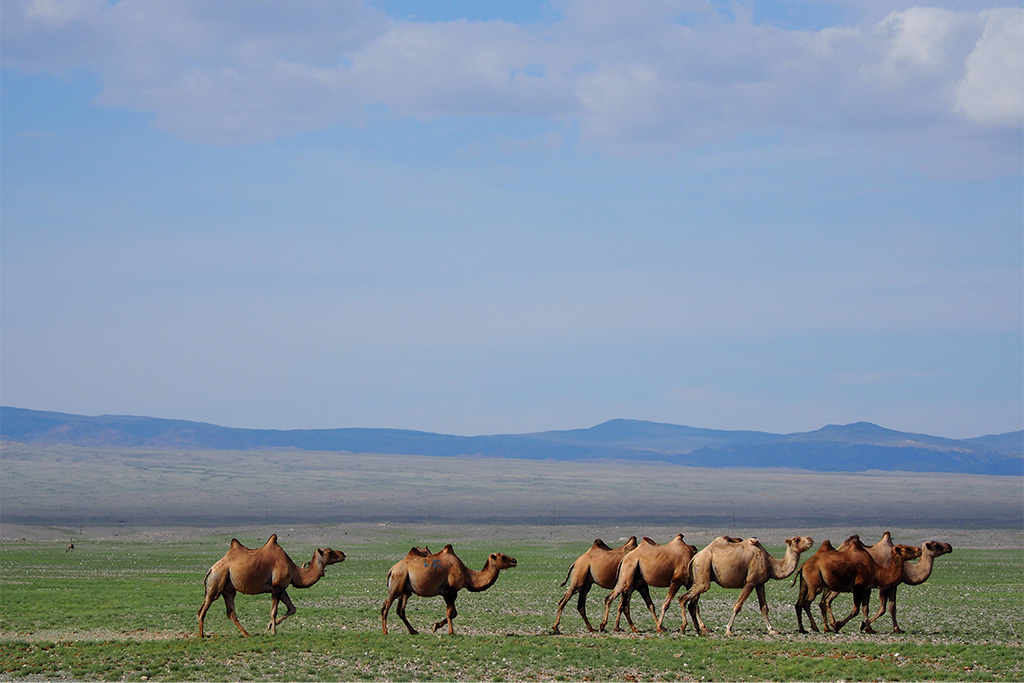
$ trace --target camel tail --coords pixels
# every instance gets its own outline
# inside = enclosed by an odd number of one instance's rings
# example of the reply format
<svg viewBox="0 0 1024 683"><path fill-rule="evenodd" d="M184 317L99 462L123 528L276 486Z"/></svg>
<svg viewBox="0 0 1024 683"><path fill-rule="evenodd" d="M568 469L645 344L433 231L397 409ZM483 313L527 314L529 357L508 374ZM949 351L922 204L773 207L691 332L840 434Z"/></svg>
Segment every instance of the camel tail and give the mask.
<svg viewBox="0 0 1024 683"><path fill-rule="evenodd" d="M791 582L791 586L796 585L797 580L801 577L802 573L802 569L803 565L800 565L794 573Z"/></svg>
<svg viewBox="0 0 1024 683"><path fill-rule="evenodd" d="M569 568L565 579L560 585L564 587L567 583L570 577L575 566L574 562Z"/></svg>

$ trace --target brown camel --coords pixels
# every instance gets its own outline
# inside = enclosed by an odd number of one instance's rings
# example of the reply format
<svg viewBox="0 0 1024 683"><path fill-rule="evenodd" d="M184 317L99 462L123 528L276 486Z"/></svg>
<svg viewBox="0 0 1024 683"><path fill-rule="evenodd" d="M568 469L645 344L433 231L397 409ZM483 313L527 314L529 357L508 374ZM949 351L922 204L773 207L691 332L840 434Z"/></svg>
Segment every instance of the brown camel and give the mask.
<svg viewBox="0 0 1024 683"><path fill-rule="evenodd" d="M892 541L891 532L885 531L879 541L873 545L864 547L879 566L885 567L891 564L893 550L895 546ZM901 632L896 622L895 611L895 594L898 583L888 588L880 589L880 610L868 621L869 625L885 612L891 600L894 632ZM917 578L921 578L914 585L924 582L930 574L934 555L926 562L927 572L923 571L923 567L919 570L920 563L916 564L904 563L904 575L908 570ZM840 593L826 590L823 599L828 615L827 623L835 621L832 610L832 603ZM923 552L921 546L913 546L903 545L906 554L905 560L920 558ZM838 551L846 550L853 538L860 538L855 535L839 546ZM942 550L940 543L935 549ZM945 554L944 550L937 555ZM950 546L948 552L953 551Z"/></svg>
<svg viewBox="0 0 1024 683"><path fill-rule="evenodd" d="M693 557L692 565L693 585L682 598L683 605L689 607L699 634L709 633L696 608L701 594L709 589L712 581L724 588L741 589L725 631L726 635L733 635L732 626L739 611L752 591L756 591L760 608L769 634L777 634L768 618L769 610L765 595L765 584L771 579L784 579L795 571L801 554L813 546L813 540L805 535L785 539L787 549L782 561L772 557L756 538L740 539L719 536ZM684 612L683 633L686 627Z"/></svg>
<svg viewBox="0 0 1024 683"><path fill-rule="evenodd" d="M837 621L828 612L825 598L821 601L820 608L825 629L837 632L859 612L863 610L863 621L861 630L870 633L874 632L868 620L869 597L872 588L886 588L895 584L901 579L905 560L914 555L913 551L906 546L893 546L890 564L884 567L875 562L857 535L850 537L842 546L843 550L834 549L828 541L823 542L816 553L804 563L799 574L800 588L795 606L799 632L805 633L801 615L806 612L812 629L818 631L810 610L810 604L819 592L827 589L836 592L852 592L854 597L854 608L845 619Z"/></svg>
<svg viewBox="0 0 1024 683"><path fill-rule="evenodd" d="M620 561L625 554L637 547L637 538L633 535L623 546L614 549L609 547L600 539L596 539L591 547L572 564L568 570L566 580L562 582L561 586L570 585L558 603L556 619L552 628L553 632L559 633L559 625L562 611L573 595L578 593L577 609L590 633L595 631L587 617L585 609L585 602L589 591L594 584L606 589L614 589ZM621 602L614 630L619 630L619 620L623 607Z"/></svg>
<svg viewBox="0 0 1024 683"><path fill-rule="evenodd" d="M75 548L74 543L73 545L73 540L69 540L69 542L66 548L66 553L69 552L73 551Z"/></svg>
<svg viewBox="0 0 1024 683"><path fill-rule="evenodd" d="M635 633L640 632L632 622L629 611L629 595L634 590L639 591L656 623L657 632L663 632L662 624L666 610L681 586L689 587L691 583L690 562L698 548L684 542L682 534L677 534L669 543L662 545L646 537L641 544L624 556L619 566L618 578L613 589L605 599L604 616L599 629L603 631L608 621L610 606L616 597L623 596L620 611L624 612L631 630ZM648 591L651 586L669 588L668 593L661 609L660 617L656 613Z"/></svg>
<svg viewBox="0 0 1024 683"><path fill-rule="evenodd" d="M404 558L391 567L387 576L387 594L381 610L382 632L387 635L387 614L393 602L398 601L396 611L411 635L417 633L406 617L405 608L409 598L413 594L425 597L443 595L447 606L446 618L435 623L433 628L435 632L447 622L450 634L454 634L452 622L457 615L455 604L458 591L464 588L472 592L485 591L494 584L500 571L517 566L515 558L499 553L491 553L480 572L469 569L456 555L450 543L437 553L423 552L427 549L413 548Z"/></svg>
<svg viewBox="0 0 1024 683"><path fill-rule="evenodd" d="M286 591L287 587L307 588L315 584L324 574L327 566L345 560L345 553L327 548L320 548L316 550L308 567L298 567L278 544L276 534L272 534L264 546L258 549L251 549L244 546L236 539L231 540L230 547L225 556L213 565L205 576L205 599L198 612L199 636L204 637L204 618L211 605L218 597L223 596L228 616L245 636L249 635L239 622L235 610L235 596L237 592L249 595L267 593L272 594L271 618L267 629L272 633L276 633L276 626L297 611ZM277 615L279 601L283 601L287 608L286 614L278 620Z"/></svg>
<svg viewBox="0 0 1024 683"><path fill-rule="evenodd" d="M922 546L913 548L919 551L920 559L916 562L905 562L903 566L903 573L900 581L887 588L880 589L880 606L878 611L869 621L869 625L886 612L887 606L890 610L894 633L903 633L896 620L896 594L898 585L903 584L912 586L922 584L929 578L934 566L934 558L952 552L953 548L949 543L934 541L927 541Z"/></svg>

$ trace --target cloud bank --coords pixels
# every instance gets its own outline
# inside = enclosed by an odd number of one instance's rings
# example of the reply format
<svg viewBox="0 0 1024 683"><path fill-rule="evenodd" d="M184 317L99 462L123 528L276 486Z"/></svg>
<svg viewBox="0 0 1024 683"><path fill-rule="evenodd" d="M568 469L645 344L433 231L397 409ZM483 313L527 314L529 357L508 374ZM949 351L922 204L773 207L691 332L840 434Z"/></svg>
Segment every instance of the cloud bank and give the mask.
<svg viewBox="0 0 1024 683"><path fill-rule="evenodd" d="M396 19L363 2L211 3L199 0L66 0L11 0L3 3L2 52L4 66L26 72L64 74L85 70L98 78L100 104L151 114L158 127L190 141L213 144L261 142L337 126L357 127L394 119L533 117L583 146L618 155L682 147L751 133L852 130L887 136L928 129L969 136L1019 136L1024 112L1024 10L1016 6L959 11L935 7L909 7L860 24L798 30L755 19L751 11L705 2L562 2L553 20L529 25L500 21L421 21Z"/></svg>

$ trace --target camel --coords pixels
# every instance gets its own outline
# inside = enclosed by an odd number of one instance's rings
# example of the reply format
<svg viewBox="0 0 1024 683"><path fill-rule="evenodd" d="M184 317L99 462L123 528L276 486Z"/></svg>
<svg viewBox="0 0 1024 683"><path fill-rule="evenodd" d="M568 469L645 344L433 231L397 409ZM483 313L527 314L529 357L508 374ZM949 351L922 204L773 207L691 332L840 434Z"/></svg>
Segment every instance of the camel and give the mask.
<svg viewBox="0 0 1024 683"><path fill-rule="evenodd" d="M920 559L916 563L905 562L903 566L903 573L900 581L890 587L879 590L880 605L878 612L867 622L871 624L881 616L889 609L893 625L893 633L904 633L897 623L896 614L896 594L898 585L903 584L912 586L922 584L929 578L934 566L934 559L939 556L953 552L953 548L949 543L934 541L928 541L920 546L910 546ZM876 553L870 551L879 544L867 548L874 558Z"/></svg>
<svg viewBox="0 0 1024 683"><path fill-rule="evenodd" d="M204 637L204 618L211 605L218 597L223 596L228 616L245 637L250 635L239 622L235 610L235 596L237 592L250 595L268 593L272 596L271 617L268 627L269 632L276 634L276 627L297 611L286 591L287 587L307 588L313 585L324 575L327 566L344 561L345 553L327 548L318 548L308 566L298 567L278 544L276 534L272 534L264 546L258 549L251 549L244 546L236 539L231 540L230 547L225 556L213 565L205 576L205 599L198 612L199 636ZM278 620L277 615L279 601L283 601L287 608L286 614Z"/></svg>
<svg viewBox="0 0 1024 683"><path fill-rule="evenodd" d="M610 606L616 597L623 596L620 611L624 612L629 625L634 634L639 632L631 619L629 611L629 595L634 590L640 593L655 621L658 633L663 631L662 625L666 610L681 586L691 586L690 561L698 549L694 546L684 542L682 534L677 534L669 543L662 545L645 536L641 544L624 556L619 566L618 576L614 588L605 599L604 616L599 629L603 631L608 621ZM662 606L660 616L656 614L648 591L651 586L669 588L668 593Z"/></svg>
<svg viewBox="0 0 1024 683"><path fill-rule="evenodd" d="M837 632L859 612L863 610L862 632L874 633L867 618L871 588L888 588L901 580L905 560L914 556L914 551L906 546L893 546L890 564L884 567L874 560L857 535L851 537L841 546L842 550L836 549L827 541L823 542L816 553L804 563L799 574L800 587L797 601L795 605L799 632L805 633L802 620L802 612L807 614L812 630L818 631L810 610L810 604L818 593L826 589L836 592L852 592L854 596L854 608L845 619L837 621L828 613L825 599L819 604L825 628Z"/></svg>
<svg viewBox="0 0 1024 683"><path fill-rule="evenodd" d="M73 551L75 548L74 543L73 545L73 540L69 540L69 542L66 548L66 553L69 552Z"/></svg>
<svg viewBox="0 0 1024 683"><path fill-rule="evenodd" d="M892 539L890 531L885 531L879 541L873 545L864 547L875 562L884 567L891 564L894 545ZM892 607L892 616L895 634L902 632L896 623L895 610L895 595L898 584L880 590L880 610L868 621L869 625L885 612L890 600ZM953 551L950 545L948 552L942 549L942 544L938 544L933 548L940 551L930 557L926 563L927 571L919 570L920 563L916 564L904 563L904 574L909 570L919 580L910 585L917 585L927 579L930 574L933 557ZM832 591L825 591L823 598L828 615L829 621L835 621L832 611L832 603L840 593ZM906 560L918 558L922 556L922 547L903 545L906 553ZM853 538L860 538L855 535L839 546L838 551L846 550Z"/></svg>
<svg viewBox="0 0 1024 683"><path fill-rule="evenodd" d="M693 585L681 599L683 605L689 607L699 634L706 634L710 632L700 617L698 608L700 595L709 589L712 581L724 588L741 589L725 631L726 635L733 635L733 623L743 604L752 591L756 591L761 611L769 634L777 634L768 617L769 610L765 595L765 584L771 579L783 579L795 572L801 554L813 546L813 539L805 536L797 536L785 540L787 550L782 560L774 559L756 538L741 539L719 536L693 557L692 563ZM684 611L683 633L686 628Z"/></svg>
<svg viewBox="0 0 1024 683"><path fill-rule="evenodd" d="M595 631L586 614L585 605L587 595L594 584L606 589L614 589L620 562L625 554L637 547L637 536L632 536L624 545L615 549L609 547L600 539L596 539L590 548L571 565L561 586L569 585L565 593L559 601L555 620L552 631L559 634L559 625L562 611L573 595L578 593L577 609L589 632ZM623 608L621 601L614 630L619 631L619 621Z"/></svg>
<svg viewBox="0 0 1024 683"><path fill-rule="evenodd" d="M424 549L414 548L390 569L387 576L387 594L381 610L382 630L387 635L387 616L392 603L397 600L396 611L411 635L418 633L406 617L405 608L409 598L413 594L425 597L440 595L444 597L446 604L446 617L433 625L434 633L447 622L450 635L454 633L452 622L457 615L455 604L458 591L464 588L472 592L480 592L488 589L495 583L501 570L517 566L515 558L499 553L491 553L481 571L470 570L456 555L450 543L437 553L430 553Z"/></svg>

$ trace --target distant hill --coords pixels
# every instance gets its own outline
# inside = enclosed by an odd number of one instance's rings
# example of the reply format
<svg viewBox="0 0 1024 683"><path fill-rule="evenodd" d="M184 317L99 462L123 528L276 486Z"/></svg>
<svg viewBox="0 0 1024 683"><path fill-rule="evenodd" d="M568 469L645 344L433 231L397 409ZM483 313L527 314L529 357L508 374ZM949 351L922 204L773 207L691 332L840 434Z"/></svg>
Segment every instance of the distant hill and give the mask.
<svg viewBox="0 0 1024 683"><path fill-rule="evenodd" d="M197 422L133 416L86 416L0 406L0 439L30 444L62 444L97 447L154 447L191 449L244 450L274 448L361 453L443 456L471 456L572 461L620 460L655 461L706 467L791 468L819 471L865 471L870 470L1010 475L1024 475L1024 431L959 440L894 431L864 421L848 425L830 425L811 432L786 434L751 431L714 430L635 420L612 420L590 428L510 435L458 436L408 430L356 428L301 430L264 430L232 428Z"/></svg>

